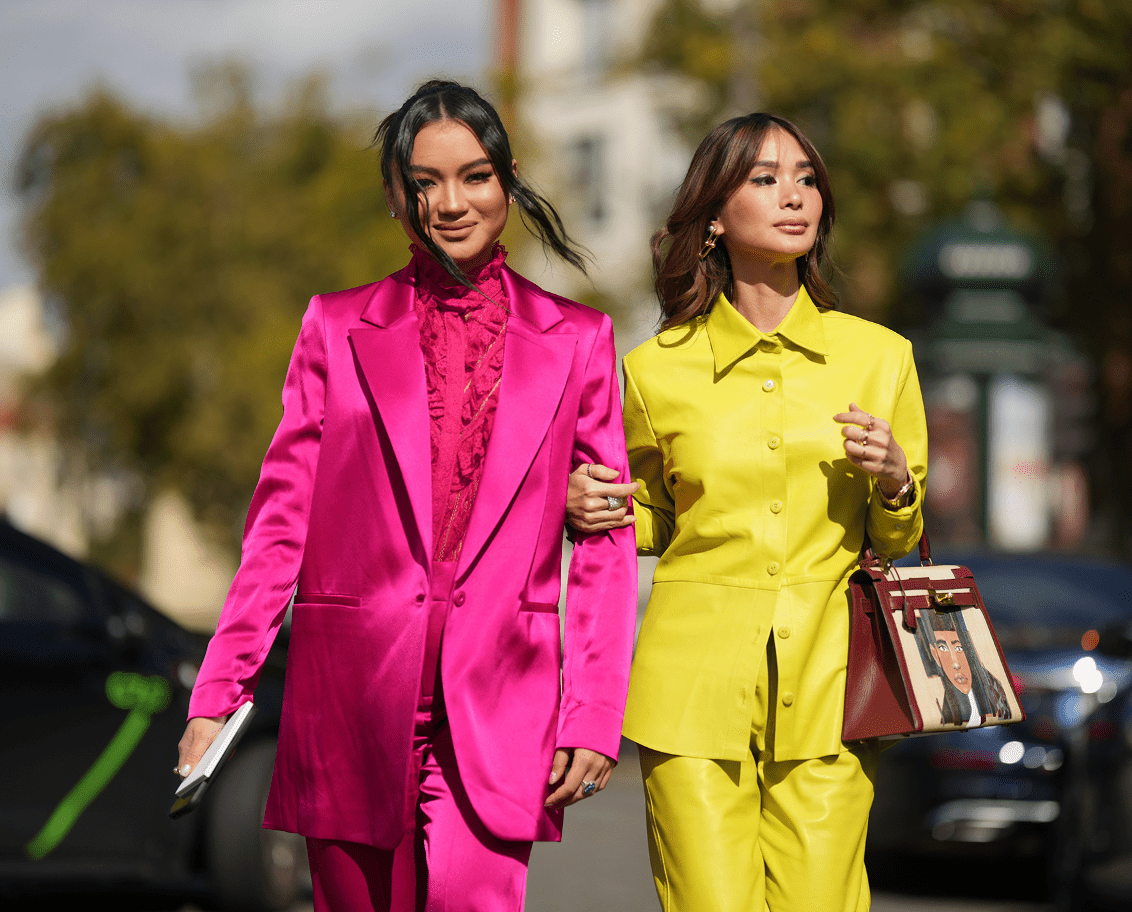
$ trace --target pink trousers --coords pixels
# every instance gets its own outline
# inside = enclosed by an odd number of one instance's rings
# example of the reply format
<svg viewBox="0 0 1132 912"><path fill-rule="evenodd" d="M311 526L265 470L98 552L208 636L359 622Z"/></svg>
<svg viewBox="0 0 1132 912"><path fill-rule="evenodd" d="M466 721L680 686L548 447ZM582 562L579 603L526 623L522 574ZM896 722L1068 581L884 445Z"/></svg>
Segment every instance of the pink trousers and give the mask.
<svg viewBox="0 0 1132 912"><path fill-rule="evenodd" d="M451 596L455 565L449 562L433 563L433 594L410 774L416 788L407 790L417 798L406 809L405 837L395 850L384 850L364 844L307 838L315 912L522 912L532 843L501 840L490 833L478 818L463 787L457 766L439 683L439 657L444 621Z"/></svg>

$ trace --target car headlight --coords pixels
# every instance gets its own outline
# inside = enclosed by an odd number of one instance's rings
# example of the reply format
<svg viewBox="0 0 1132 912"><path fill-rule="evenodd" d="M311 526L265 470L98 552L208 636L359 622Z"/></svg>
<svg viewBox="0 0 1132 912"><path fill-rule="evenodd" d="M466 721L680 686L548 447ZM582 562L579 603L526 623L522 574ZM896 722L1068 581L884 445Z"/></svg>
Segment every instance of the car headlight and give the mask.
<svg viewBox="0 0 1132 912"><path fill-rule="evenodd" d="M1082 692L1086 694L1096 694L1101 688L1104 683L1104 676L1097 666L1095 659L1091 656L1083 656L1074 664L1072 674Z"/></svg>

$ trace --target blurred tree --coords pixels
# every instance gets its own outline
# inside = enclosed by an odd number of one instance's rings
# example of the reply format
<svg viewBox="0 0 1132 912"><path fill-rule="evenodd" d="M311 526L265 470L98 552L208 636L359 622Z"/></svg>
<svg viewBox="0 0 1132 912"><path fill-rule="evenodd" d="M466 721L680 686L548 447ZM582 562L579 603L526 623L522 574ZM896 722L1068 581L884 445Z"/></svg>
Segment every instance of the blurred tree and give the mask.
<svg viewBox="0 0 1132 912"><path fill-rule="evenodd" d="M253 106L245 73L230 68L199 77L203 114L195 124L168 124L136 112L105 92L38 124L25 143L16 181L24 203L24 250L37 268L42 289L65 331L63 352L41 389L52 403L59 431L91 469L139 481L135 515L154 491L168 486L185 493L198 515L229 546L235 546L264 451L281 414L280 390L300 319L310 295L369 282L405 264L408 242L384 204L376 152L366 149L371 125L346 124L329 116L319 80L308 81L276 117ZM114 551L101 554L129 574L138 558L128 522Z"/></svg>
<svg viewBox="0 0 1132 912"><path fill-rule="evenodd" d="M749 73L755 73L759 107L795 119L820 148L830 170L839 210L834 252L845 273L842 288L847 308L873 319L902 324L924 318L899 287L899 269L910 241L932 223L955 215L975 196L993 197L1014 225L1043 235L1059 253L1066 280L1063 300L1051 302L1046 314L1081 340L1100 365L1100 411L1104 445L1093 468L1123 549L1132 549L1132 358L1132 44L1132 4L1089 0L741 0L732 3L664 0L652 23L644 57L647 64L680 70L703 84L706 107L684 126L695 141L751 97Z"/></svg>

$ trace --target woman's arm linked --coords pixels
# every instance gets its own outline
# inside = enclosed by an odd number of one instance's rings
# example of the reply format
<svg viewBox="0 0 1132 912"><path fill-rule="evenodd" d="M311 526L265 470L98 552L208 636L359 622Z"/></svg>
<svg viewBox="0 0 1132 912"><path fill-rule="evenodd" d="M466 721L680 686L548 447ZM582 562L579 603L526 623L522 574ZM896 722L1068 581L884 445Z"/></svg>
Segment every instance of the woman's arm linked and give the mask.
<svg viewBox="0 0 1132 912"><path fill-rule="evenodd" d="M619 528L578 535L570 558L565 615L561 702L556 750L548 782L560 785L547 797L546 806L567 805L606 786L619 746L636 618L637 587L636 556L632 530ZM588 359L575 436L574 462L604 462L615 479L629 478L611 324L605 316ZM596 783L587 794L585 783Z"/></svg>
<svg viewBox="0 0 1132 912"><path fill-rule="evenodd" d="M196 681L190 702L188 724L179 745L178 773L187 775L213 740L229 714L252 697L264 662L290 604L301 562L320 443L326 379L326 347L320 298L313 298L305 314L282 391L283 416L267 452L246 520L240 565Z"/></svg>

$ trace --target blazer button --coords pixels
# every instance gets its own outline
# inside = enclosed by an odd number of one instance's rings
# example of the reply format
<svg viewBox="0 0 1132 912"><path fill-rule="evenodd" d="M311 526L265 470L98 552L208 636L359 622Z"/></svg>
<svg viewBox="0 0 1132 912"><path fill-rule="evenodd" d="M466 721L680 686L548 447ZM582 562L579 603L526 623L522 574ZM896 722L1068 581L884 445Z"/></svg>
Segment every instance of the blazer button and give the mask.
<svg viewBox="0 0 1132 912"><path fill-rule="evenodd" d="M764 382L762 387L764 391L769 392L773 391L776 385L774 379L769 379Z"/></svg>
<svg viewBox="0 0 1132 912"><path fill-rule="evenodd" d="M784 625L779 627L777 632L779 637L783 639L789 638L791 632L789 627Z"/></svg>
<svg viewBox="0 0 1132 912"><path fill-rule="evenodd" d="M778 448L780 446L781 440L778 436L771 436L767 441L768 447L773 450Z"/></svg>
<svg viewBox="0 0 1132 912"><path fill-rule="evenodd" d="M792 705L794 701L794 694L791 692L787 692L782 695L782 704L788 707Z"/></svg>
<svg viewBox="0 0 1132 912"><path fill-rule="evenodd" d="M464 604L466 596L465 592L460 591L455 594L454 603L456 606L460 606Z"/></svg>
<svg viewBox="0 0 1132 912"><path fill-rule="evenodd" d="M780 513L783 507L783 503L779 500L773 500L770 505L770 509L772 513L776 514Z"/></svg>

